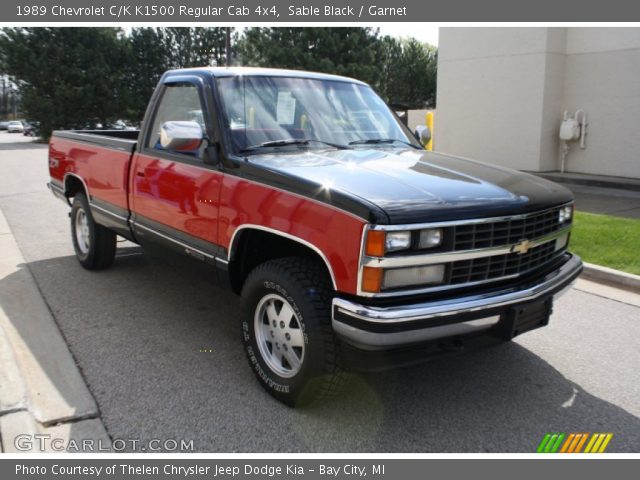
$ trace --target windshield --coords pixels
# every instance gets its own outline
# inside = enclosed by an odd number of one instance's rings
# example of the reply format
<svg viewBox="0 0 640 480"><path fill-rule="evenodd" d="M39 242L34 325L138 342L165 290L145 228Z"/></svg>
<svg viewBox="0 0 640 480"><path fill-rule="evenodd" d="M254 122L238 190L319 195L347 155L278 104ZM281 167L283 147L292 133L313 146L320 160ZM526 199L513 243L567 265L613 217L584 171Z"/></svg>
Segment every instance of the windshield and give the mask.
<svg viewBox="0 0 640 480"><path fill-rule="evenodd" d="M421 148L419 144L392 114L387 106L369 87L351 82L283 77L250 76L220 77L218 84L230 130L234 150L241 154L270 148L292 146L314 149L325 148L355 148L365 145L379 145L386 148L401 147Z"/></svg>

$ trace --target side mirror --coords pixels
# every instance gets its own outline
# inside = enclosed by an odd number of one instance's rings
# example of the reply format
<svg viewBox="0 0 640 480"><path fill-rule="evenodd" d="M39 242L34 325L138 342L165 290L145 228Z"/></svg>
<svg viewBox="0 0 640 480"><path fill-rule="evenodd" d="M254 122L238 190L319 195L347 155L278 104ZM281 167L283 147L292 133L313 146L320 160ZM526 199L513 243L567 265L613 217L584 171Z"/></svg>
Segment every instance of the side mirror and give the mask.
<svg viewBox="0 0 640 480"><path fill-rule="evenodd" d="M202 143L204 138L204 133L201 127L197 122L191 121L169 121L162 124L160 135L160 143L163 148L167 150L171 150L181 152L188 152L198 149Z"/></svg>
<svg viewBox="0 0 640 480"><path fill-rule="evenodd" d="M421 142L424 146L425 145L431 140L431 132L429 128L425 125L417 125L414 134L417 140Z"/></svg>

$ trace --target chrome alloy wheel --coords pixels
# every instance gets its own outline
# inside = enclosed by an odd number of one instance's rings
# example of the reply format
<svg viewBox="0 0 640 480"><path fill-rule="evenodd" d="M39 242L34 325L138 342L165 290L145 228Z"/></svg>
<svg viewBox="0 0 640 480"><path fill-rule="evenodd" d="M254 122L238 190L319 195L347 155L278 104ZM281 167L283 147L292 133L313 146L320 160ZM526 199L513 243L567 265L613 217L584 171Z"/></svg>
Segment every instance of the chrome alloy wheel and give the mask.
<svg viewBox="0 0 640 480"><path fill-rule="evenodd" d="M79 208L76 212L75 221L75 230L76 240L78 247L83 255L88 254L90 246L90 233L88 220L86 212L83 208Z"/></svg>
<svg viewBox="0 0 640 480"><path fill-rule="evenodd" d="M271 370L278 375L285 378L293 377L300 371L304 357L305 350L304 337L299 319L290 303L280 295L274 294L268 294L261 299L256 308L254 320L255 336L262 358Z"/></svg>

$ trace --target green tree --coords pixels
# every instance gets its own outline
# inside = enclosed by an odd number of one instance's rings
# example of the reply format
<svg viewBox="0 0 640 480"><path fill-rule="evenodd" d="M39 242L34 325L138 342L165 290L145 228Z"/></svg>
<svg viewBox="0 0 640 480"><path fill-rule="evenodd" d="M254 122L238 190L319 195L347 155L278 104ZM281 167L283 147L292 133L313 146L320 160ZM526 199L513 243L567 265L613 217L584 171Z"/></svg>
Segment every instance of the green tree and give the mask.
<svg viewBox="0 0 640 480"><path fill-rule="evenodd" d="M239 62L243 65L318 71L353 77L370 84L387 101L404 104L412 108L422 108L435 105L437 61L437 49L414 39L400 40L386 36L380 37L377 29L356 27L336 27L304 28L288 27L266 28L255 27L246 30L235 45Z"/></svg>
<svg viewBox="0 0 640 480"><path fill-rule="evenodd" d="M41 122L42 136L48 137L52 129L78 127L86 124L107 123L121 116L128 100L126 80L126 61L128 57L126 43L120 30L112 28L5 28L0 35L0 50L6 72L19 89L22 100L22 111L30 118Z"/></svg>
<svg viewBox="0 0 640 480"><path fill-rule="evenodd" d="M129 88L129 96L130 100L127 106L127 119L141 120L144 115L148 102L161 76L171 66L165 45L164 29L158 28L133 28L128 39L128 54L127 73Z"/></svg>
<svg viewBox="0 0 640 480"><path fill-rule="evenodd" d="M130 89L130 101L128 107L128 118L138 121L142 119L149 100L162 74L169 69L217 65L224 65L226 61L226 28L202 28L172 27L170 28L133 28L129 38L129 53L128 74Z"/></svg>
<svg viewBox="0 0 640 480"><path fill-rule="evenodd" d="M317 71L353 77L377 86L379 78L379 68L376 63L378 32L370 28L342 27L301 28L293 27L263 28L256 27L247 29L237 43L236 48L239 62L244 65Z"/></svg>
<svg viewBox="0 0 640 480"><path fill-rule="evenodd" d="M172 27L168 28L133 28L128 36L116 28L4 28L0 33L0 66L11 82L18 86L24 113L31 119L40 121L45 138L55 128L75 128L109 122L118 118L140 121L159 78L167 69L227 64L226 28ZM351 27L294 28L290 27L264 28L255 27L233 35L235 62L246 65L318 71L353 77L369 83L388 101L402 103L414 108L435 105L437 50L414 39L400 41L389 37L380 37L376 29Z"/></svg>
<svg viewBox="0 0 640 480"><path fill-rule="evenodd" d="M170 64L175 68L184 68L204 66L225 65L226 61L226 28L180 27L171 27L164 29L165 45L169 54Z"/></svg>
<svg viewBox="0 0 640 480"><path fill-rule="evenodd" d="M380 39L377 45L377 63L379 67L379 75L378 84L376 85L378 93L388 102L397 102L398 100L394 80L398 73L399 64L398 60L402 54L402 50L401 41L389 36L385 36Z"/></svg>
<svg viewBox="0 0 640 480"><path fill-rule="evenodd" d="M411 108L417 108L434 107L436 98L437 66L437 48L412 38L400 40L388 37L381 39L380 51L382 70L381 94L389 101L404 104Z"/></svg>

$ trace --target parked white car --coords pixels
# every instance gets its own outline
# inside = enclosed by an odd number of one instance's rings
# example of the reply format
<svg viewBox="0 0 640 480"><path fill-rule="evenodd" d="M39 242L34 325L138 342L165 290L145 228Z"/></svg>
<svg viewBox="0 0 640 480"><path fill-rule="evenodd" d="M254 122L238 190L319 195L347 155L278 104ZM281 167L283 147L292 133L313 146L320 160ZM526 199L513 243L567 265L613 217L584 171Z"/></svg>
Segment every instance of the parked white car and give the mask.
<svg viewBox="0 0 640 480"><path fill-rule="evenodd" d="M7 128L9 134L10 133L22 133L24 130L24 126L22 122L20 121L10 121Z"/></svg>

